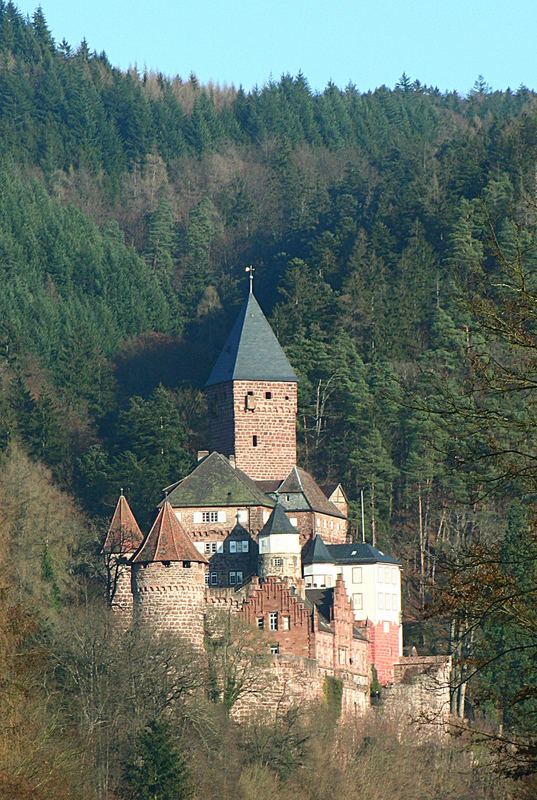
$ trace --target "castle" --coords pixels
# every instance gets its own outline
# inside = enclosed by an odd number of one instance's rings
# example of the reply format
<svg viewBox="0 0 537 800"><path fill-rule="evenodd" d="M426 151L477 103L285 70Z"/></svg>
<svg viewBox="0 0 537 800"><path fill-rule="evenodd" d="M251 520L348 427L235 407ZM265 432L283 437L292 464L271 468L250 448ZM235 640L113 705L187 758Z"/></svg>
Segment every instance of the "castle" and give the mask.
<svg viewBox="0 0 537 800"><path fill-rule="evenodd" d="M346 493L340 484L321 487L296 461L297 377L251 289L208 379L206 389L209 418L209 450L199 453L195 470L167 488L155 521L148 534L143 536L124 496L120 497L103 547L110 569L110 591L112 606L127 619L185 636L198 648L204 647L204 617L209 607L225 608L264 632L273 659L274 683L264 699L266 706L320 698L328 678L340 681L343 711L362 714L369 704L371 675L375 674L382 685L390 685L402 657L401 568L397 560L366 543L350 541Z"/></svg>

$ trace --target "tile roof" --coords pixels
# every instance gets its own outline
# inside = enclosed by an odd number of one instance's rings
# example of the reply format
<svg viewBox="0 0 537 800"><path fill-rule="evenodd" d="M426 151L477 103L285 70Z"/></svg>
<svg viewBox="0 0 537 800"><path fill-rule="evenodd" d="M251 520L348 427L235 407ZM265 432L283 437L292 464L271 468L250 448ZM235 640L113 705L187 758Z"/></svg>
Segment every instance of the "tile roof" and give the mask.
<svg viewBox="0 0 537 800"><path fill-rule="evenodd" d="M298 534L298 529L292 525L284 510L283 506L279 503L277 503L269 518L261 530L258 536L266 536L274 534Z"/></svg>
<svg viewBox="0 0 537 800"><path fill-rule="evenodd" d="M305 565L319 563L329 564L333 563L333 557L328 550L320 535L316 535L315 537L307 542L303 550L302 557L302 563Z"/></svg>
<svg viewBox="0 0 537 800"><path fill-rule="evenodd" d="M258 380L292 382L297 382L297 377L254 295L250 293L241 310L207 381L207 386L235 380Z"/></svg>
<svg viewBox="0 0 537 800"><path fill-rule="evenodd" d="M312 476L304 470L295 465L285 480L282 482L277 491L278 495L291 494L297 495L300 494L305 498L310 509L327 515L345 519L345 515L327 498ZM293 501L291 497L290 500L285 502L285 506L287 510L303 510L298 508L294 509L292 505Z"/></svg>
<svg viewBox="0 0 537 800"><path fill-rule="evenodd" d="M126 553L131 552L137 549L143 540L143 535L125 497L122 493L118 500L107 535L102 548L102 553Z"/></svg>
<svg viewBox="0 0 537 800"><path fill-rule="evenodd" d="M400 562L392 556L387 554L367 543L353 543L349 544L330 544L325 546L330 554L332 563L341 564L363 564L386 563L400 565Z"/></svg>
<svg viewBox="0 0 537 800"><path fill-rule="evenodd" d="M167 497L167 501L174 507L257 506L274 507L274 501L270 498L257 486L255 482L239 469L232 466L227 458L217 452L213 452L199 463L192 472L173 487Z"/></svg>
<svg viewBox="0 0 537 800"><path fill-rule="evenodd" d="M143 563L173 561L190 561L208 563L206 558L197 550L177 518L170 504L166 501L160 509L156 519L150 531L142 544L132 559L132 563Z"/></svg>

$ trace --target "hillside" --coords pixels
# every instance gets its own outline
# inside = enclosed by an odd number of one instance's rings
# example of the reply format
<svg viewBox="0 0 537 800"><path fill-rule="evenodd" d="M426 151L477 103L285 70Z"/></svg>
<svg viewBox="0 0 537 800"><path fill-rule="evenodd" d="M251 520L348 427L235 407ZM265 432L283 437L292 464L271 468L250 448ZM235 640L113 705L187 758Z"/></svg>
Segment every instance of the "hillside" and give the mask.
<svg viewBox="0 0 537 800"><path fill-rule="evenodd" d="M479 634L468 650L461 639L475 623L467 609L484 601L469 594L437 595L452 588L453 565L467 570L476 552L493 554L500 566L524 544L524 560L534 571L533 506L536 486L534 422L535 355L537 95L524 87L499 93L479 80L468 96L442 92L402 76L397 86L363 93L352 85L311 92L305 75L287 76L252 91L201 85L196 79L117 70L85 41L77 48L53 41L41 10L29 20L3 0L0 4L0 442L7 477L28 458L60 506L63 490L84 510L85 548L93 535L93 558L100 530L123 486L140 523L147 528L163 488L184 475L205 443L204 382L247 288L244 266L254 264L256 294L299 376L299 436L301 463L321 481L342 480L351 500L353 529L358 535L360 490L365 490L367 538L403 558L407 577L405 599L410 641L436 648L459 647L460 685L465 686L473 661L534 636L534 612L525 605L536 589L514 568L493 576L502 592L511 579L519 589L522 604L494 611L484 655ZM536 667L529 659L490 666L474 694L488 719L534 735L532 680ZM62 592L49 598L52 609L73 596L73 530L65 531L65 541L53 547ZM47 535L36 511L37 558L47 560ZM12 557L17 515L10 517L3 560ZM436 611L439 602L444 616L425 626L411 627ZM96 581L88 554L75 558ZM512 676L522 669L529 672L524 681Z"/></svg>

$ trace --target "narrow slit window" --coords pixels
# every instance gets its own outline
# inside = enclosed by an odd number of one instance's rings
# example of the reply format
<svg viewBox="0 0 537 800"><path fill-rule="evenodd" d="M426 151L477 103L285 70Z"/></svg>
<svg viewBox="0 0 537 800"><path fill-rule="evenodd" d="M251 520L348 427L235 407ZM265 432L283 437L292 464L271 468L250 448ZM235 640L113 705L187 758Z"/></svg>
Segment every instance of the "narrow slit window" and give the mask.
<svg viewBox="0 0 537 800"><path fill-rule="evenodd" d="M257 435L253 435L252 439L252 443L253 447L257 447L258 443L258 439Z"/></svg>

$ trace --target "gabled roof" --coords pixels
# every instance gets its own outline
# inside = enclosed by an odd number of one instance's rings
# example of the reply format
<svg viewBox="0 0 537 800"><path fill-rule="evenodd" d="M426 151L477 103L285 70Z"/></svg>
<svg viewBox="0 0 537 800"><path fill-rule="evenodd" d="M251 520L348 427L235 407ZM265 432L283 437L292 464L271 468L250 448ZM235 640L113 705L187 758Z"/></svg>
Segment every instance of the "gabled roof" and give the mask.
<svg viewBox="0 0 537 800"><path fill-rule="evenodd" d="M241 310L207 381L206 386L237 380L251 380L297 382L297 377L275 335L254 296L251 292Z"/></svg>
<svg viewBox="0 0 537 800"><path fill-rule="evenodd" d="M122 493L118 500L107 535L102 550L103 553L127 553L132 552L138 548L143 539L143 535L125 497Z"/></svg>
<svg viewBox="0 0 537 800"><path fill-rule="evenodd" d="M282 496L287 494L292 495L302 495L305 499L310 509L317 512L340 518L345 519L345 515L327 498L312 476L304 470L295 465L286 479L282 482L277 491L278 495ZM289 501L285 500L284 504L287 510L302 510L302 507L293 508L293 498L290 497Z"/></svg>
<svg viewBox="0 0 537 800"><path fill-rule="evenodd" d="M343 495L344 499L348 501L347 496L340 482L334 482L330 483L324 484L320 487L327 498L330 499L337 489L339 489Z"/></svg>
<svg viewBox="0 0 537 800"><path fill-rule="evenodd" d="M239 469L232 466L226 457L214 451L199 463L192 472L178 483L169 493L167 500L174 508L188 507L263 506L270 508L274 506L274 501L258 488L254 481Z"/></svg>
<svg viewBox="0 0 537 800"><path fill-rule="evenodd" d="M333 557L328 550L320 535L316 535L314 538L309 540L305 546L302 555L302 563L306 565L318 563L329 564L335 563Z"/></svg>
<svg viewBox="0 0 537 800"><path fill-rule="evenodd" d="M269 518L261 530L258 536L266 536L274 534L298 534L297 528L292 525L284 510L283 506L279 503L277 503Z"/></svg>
<svg viewBox="0 0 537 800"><path fill-rule="evenodd" d="M197 550L178 520L170 504L166 501L160 509L153 526L132 560L133 563L143 563L173 561L190 561L208 563L206 558Z"/></svg>
<svg viewBox="0 0 537 800"><path fill-rule="evenodd" d="M378 549L367 543L353 543L349 544L334 544L326 546L331 558L332 563L341 564L363 564L386 563L400 565L400 562L392 556L386 554Z"/></svg>

